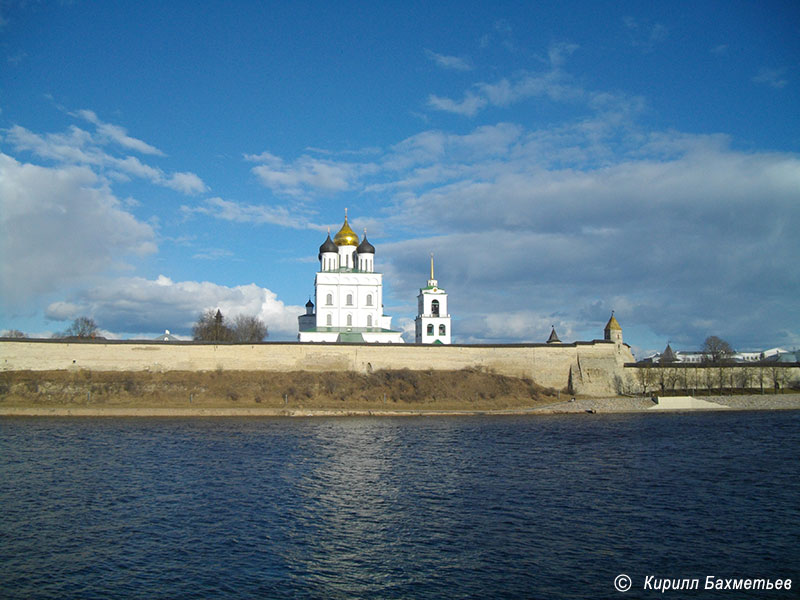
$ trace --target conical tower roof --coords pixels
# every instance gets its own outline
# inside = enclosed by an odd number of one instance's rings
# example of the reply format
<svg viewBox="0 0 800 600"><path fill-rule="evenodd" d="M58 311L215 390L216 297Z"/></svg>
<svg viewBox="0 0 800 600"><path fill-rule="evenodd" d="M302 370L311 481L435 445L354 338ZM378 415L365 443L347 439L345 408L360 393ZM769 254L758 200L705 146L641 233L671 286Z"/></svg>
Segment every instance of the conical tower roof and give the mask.
<svg viewBox="0 0 800 600"><path fill-rule="evenodd" d="M612 314L608 322L605 327L605 331L616 330L622 331L622 329L620 325L614 316L613 310Z"/></svg>
<svg viewBox="0 0 800 600"><path fill-rule="evenodd" d="M670 344L668 343L665 349L660 358L660 362L675 362L678 358L672 349Z"/></svg>
<svg viewBox="0 0 800 600"><path fill-rule="evenodd" d="M550 343L561 343L561 341L558 337L555 330L554 326L553 325L551 332L551 333L547 341L548 345Z"/></svg>

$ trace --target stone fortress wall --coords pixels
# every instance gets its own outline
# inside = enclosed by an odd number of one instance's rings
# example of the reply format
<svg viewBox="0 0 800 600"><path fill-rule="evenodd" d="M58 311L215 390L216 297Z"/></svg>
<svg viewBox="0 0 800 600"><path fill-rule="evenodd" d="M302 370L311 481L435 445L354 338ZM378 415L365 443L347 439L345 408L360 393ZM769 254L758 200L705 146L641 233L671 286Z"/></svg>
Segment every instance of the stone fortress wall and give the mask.
<svg viewBox="0 0 800 600"><path fill-rule="evenodd" d="M203 371L226 370L263 371L348 371L362 373L390 369L431 370L455 370L477 368L515 377L526 377L543 386L589 396L612 396L630 385L623 365L634 361L629 345L603 340L563 344L502 345L325 344L303 343L217 344L185 342L114 341L14 340L0 340L0 371L32 370L159 371Z"/></svg>

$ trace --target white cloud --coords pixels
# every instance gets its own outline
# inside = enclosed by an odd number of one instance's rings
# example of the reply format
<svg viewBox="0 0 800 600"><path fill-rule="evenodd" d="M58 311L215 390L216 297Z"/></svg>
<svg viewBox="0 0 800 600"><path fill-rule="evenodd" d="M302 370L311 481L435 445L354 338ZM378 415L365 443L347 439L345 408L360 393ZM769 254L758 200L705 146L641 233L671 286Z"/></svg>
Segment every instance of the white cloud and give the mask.
<svg viewBox="0 0 800 600"><path fill-rule="evenodd" d="M89 168L78 166L50 168L20 162L0 152L0 246L3 258L0 268L0 286L3 290L2 300L8 310L20 311L32 297L86 282L118 264L126 255L151 253L155 251L155 234L150 225L140 222L123 208L120 202Z"/></svg>
<svg viewBox="0 0 800 600"><path fill-rule="evenodd" d="M439 236L399 243L383 250L394 258L395 287L410 295L421 279L417 263L433 249L442 264L440 283L449 288L465 317L492 306L503 314L532 310L541 317L566 309L577 322L574 310L580 299L592 294L606 299L616 296L629 302L628 317L648 324L655 332L673 338L727 333L747 343L759 343L759 336L784 336L785 319L795 323L798 316L790 290L800 288L800 270L796 264L800 243L790 232L800 229L800 159L786 154L743 154L680 135L672 149L683 145L684 152L667 160L641 157L594 169L518 170L513 161L498 163L483 171L494 176L476 179L469 176L477 167L468 167L457 182L447 182L404 197L398 209L398 222L422 222ZM489 321L472 319L472 337L492 338ZM713 322L715 330L701 331L685 321L688 314ZM514 339L531 339L522 327L507 328ZM753 308L742 313L742 302ZM658 146L670 146L663 138Z"/></svg>
<svg viewBox="0 0 800 600"><path fill-rule="evenodd" d="M126 130L122 127L107 123L102 122L93 111L85 109L76 112L75 115L95 125L99 134L107 139L115 142L124 147L140 153L164 156L163 152L157 148L141 140L128 136Z"/></svg>
<svg viewBox="0 0 800 600"><path fill-rule="evenodd" d="M87 149L93 141L90 133L75 126L70 126L67 133L40 135L32 132L21 126L14 125L7 131L6 140L14 145L17 150L29 151L42 158L49 159L64 163L92 165L100 166L105 160L99 152Z"/></svg>
<svg viewBox="0 0 800 600"><path fill-rule="evenodd" d="M202 205L191 207L182 205L181 209L186 215L199 214L223 220L242 223L270 224L297 229L314 229L325 230L321 225L314 225L304 216L300 214L297 209L291 209L285 206L276 206L244 204L213 197L205 200Z"/></svg>
<svg viewBox="0 0 800 600"><path fill-rule="evenodd" d="M247 161L262 163L251 170L265 186L277 192L295 196L319 190L329 192L338 192L351 189L353 182L357 177L370 169L369 164L350 163L316 158L306 155L301 156L289 165L281 158L266 151L258 155L244 155Z"/></svg>
<svg viewBox="0 0 800 600"><path fill-rule="evenodd" d="M477 127L472 132L462 135L449 134L439 131L426 131L407 138L392 147L379 162L382 168L391 171L402 171L420 165L427 168L437 168L454 161L470 163L507 155L513 146L518 142L524 131L520 126L510 123L497 123L497 124Z"/></svg>
<svg viewBox="0 0 800 600"><path fill-rule="evenodd" d="M230 250L219 248L210 248L195 254L191 258L205 260L219 260L233 257L235 255Z"/></svg>
<svg viewBox="0 0 800 600"><path fill-rule="evenodd" d="M161 274L155 281L139 277L111 279L98 286L83 291L71 300L52 303L47 310L48 318L61 321L68 321L82 315L90 315L104 330L131 333L156 333L168 329L187 335L201 313L206 310L219 308L228 320L240 315L255 315L268 325L270 339L295 339L297 332L297 316L305 311L301 306L284 305L271 290L252 284L228 287L209 282L187 281L174 281Z"/></svg>
<svg viewBox="0 0 800 600"><path fill-rule="evenodd" d="M73 125L64 133L37 134L17 124L7 130L6 139L18 151L28 151L39 157L66 165L82 165L91 167L95 172L115 180L126 180L131 177L139 178L188 194L200 193L207 189L200 177L190 172L165 173L162 169L145 163L136 156L116 156L105 147L112 142L124 148L146 154L164 156L160 150L140 140L128 136L123 128L100 121L92 111L82 110L74 115L96 125L97 130L94 134Z"/></svg>
<svg viewBox="0 0 800 600"><path fill-rule="evenodd" d="M425 52L428 58L441 68L460 71L470 71L472 68L468 61L460 57L444 55L436 53L430 50L426 49Z"/></svg>
<svg viewBox="0 0 800 600"><path fill-rule="evenodd" d="M194 194L203 192L208 189L200 177L193 173L189 172L177 172L163 179L163 184L171 188L186 194Z"/></svg>
<svg viewBox="0 0 800 600"><path fill-rule="evenodd" d="M465 116L473 117L488 106L505 107L531 98L544 97L554 102L584 102L589 104L594 95L586 91L561 69L567 57L579 48L574 44L561 43L551 45L548 50L548 60L549 70L541 73L522 72L511 78L502 78L495 82L479 82L466 92L461 100L457 100L432 94L428 98L428 106L433 109Z"/></svg>
<svg viewBox="0 0 800 600"><path fill-rule="evenodd" d="M781 89L788 84L788 80L784 78L786 72L786 68L761 68L756 76L751 79L755 83L767 85L776 89Z"/></svg>
<svg viewBox="0 0 800 600"><path fill-rule="evenodd" d="M452 113L471 117L475 115L489 103L485 98L478 96L471 92L467 92L461 101L455 101L449 98L439 96L431 94L428 99L428 106L434 109Z"/></svg>

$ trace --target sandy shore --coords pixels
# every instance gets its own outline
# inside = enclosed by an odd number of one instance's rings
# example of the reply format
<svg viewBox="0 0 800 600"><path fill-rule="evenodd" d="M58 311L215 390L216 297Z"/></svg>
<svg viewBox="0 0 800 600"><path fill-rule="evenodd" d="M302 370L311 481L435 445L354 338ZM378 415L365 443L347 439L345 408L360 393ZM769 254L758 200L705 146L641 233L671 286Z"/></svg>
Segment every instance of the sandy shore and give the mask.
<svg viewBox="0 0 800 600"><path fill-rule="evenodd" d="M626 413L649 412L656 405L651 398L618 397L614 398L580 398L536 407L487 410L368 409L278 408L241 407L231 408L187 407L176 408L135 407L27 406L12 406L0 407L0 416L39 417L45 416L58 417L298 417L389 416L504 415L525 414L530 415L584 413ZM703 399L733 410L800 410L800 394L782 394L777 395L721 396L703 397Z"/></svg>

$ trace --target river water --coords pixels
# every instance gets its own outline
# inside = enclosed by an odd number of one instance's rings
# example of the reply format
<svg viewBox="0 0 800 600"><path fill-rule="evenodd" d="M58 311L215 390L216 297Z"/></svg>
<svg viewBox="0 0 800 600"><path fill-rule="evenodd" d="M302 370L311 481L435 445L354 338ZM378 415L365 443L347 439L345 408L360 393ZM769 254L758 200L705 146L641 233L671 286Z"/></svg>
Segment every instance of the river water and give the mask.
<svg viewBox="0 0 800 600"><path fill-rule="evenodd" d="M800 572L800 411L667 414L388 418L0 419L0 598L607 598L612 597L797 598ZM792 591L739 592L703 590L706 577L792 579ZM642 589L647 578L699 578L700 590L669 593ZM624 595L613 589L616 576L630 575L634 589Z"/></svg>

